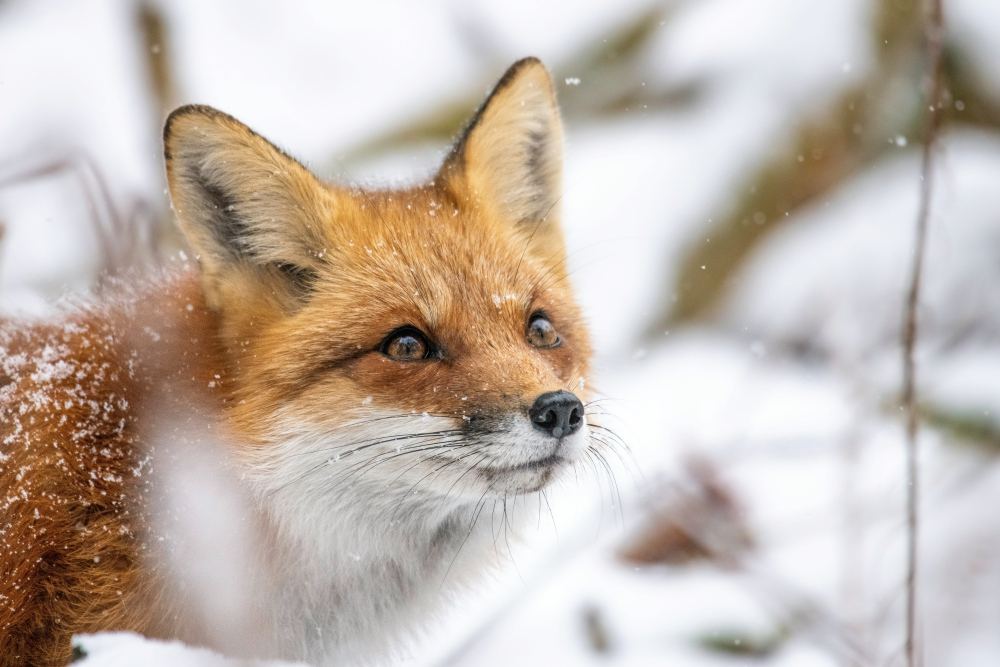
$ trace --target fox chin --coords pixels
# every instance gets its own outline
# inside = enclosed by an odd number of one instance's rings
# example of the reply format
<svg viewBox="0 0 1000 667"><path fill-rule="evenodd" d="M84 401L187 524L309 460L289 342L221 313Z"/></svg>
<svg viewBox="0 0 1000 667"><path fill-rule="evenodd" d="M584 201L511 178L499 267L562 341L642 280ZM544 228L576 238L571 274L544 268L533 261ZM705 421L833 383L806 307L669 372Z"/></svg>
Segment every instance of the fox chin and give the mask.
<svg viewBox="0 0 1000 667"><path fill-rule="evenodd" d="M73 634L123 630L205 646L233 655L295 659L326 665L378 663L396 655L458 586L497 565L496 528L591 454L597 443L588 419L586 384L591 354L586 327L569 285L561 224L562 126L551 77L538 59L526 58L511 66L468 124L432 180L403 190L366 190L327 183L233 117L206 106L184 106L171 113L164 128L164 151L172 205L189 248L171 270L119 280L93 299L68 306L46 321L0 320L0 665L65 665L70 658Z"/></svg>

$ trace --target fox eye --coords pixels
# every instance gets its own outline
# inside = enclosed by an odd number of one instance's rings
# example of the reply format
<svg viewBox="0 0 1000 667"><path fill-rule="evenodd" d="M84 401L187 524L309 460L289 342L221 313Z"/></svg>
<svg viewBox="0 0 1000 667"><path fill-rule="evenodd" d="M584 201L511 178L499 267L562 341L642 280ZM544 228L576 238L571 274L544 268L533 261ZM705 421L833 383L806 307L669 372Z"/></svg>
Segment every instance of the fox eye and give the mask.
<svg viewBox="0 0 1000 667"><path fill-rule="evenodd" d="M527 339L534 346L538 348L545 349L557 347L561 342L560 338L545 314L541 312L536 312L530 318L527 331Z"/></svg>
<svg viewBox="0 0 1000 667"><path fill-rule="evenodd" d="M394 360L407 362L425 359L431 356L431 347L424 334L414 327L407 326L396 330L389 334L380 346L380 353Z"/></svg>

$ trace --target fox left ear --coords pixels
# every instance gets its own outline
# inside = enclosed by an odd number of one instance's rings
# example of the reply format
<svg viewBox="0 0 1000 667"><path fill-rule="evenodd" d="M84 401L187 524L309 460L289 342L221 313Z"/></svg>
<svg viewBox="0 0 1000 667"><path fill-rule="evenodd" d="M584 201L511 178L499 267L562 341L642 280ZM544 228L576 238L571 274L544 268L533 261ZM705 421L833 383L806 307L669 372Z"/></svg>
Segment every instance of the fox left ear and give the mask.
<svg viewBox="0 0 1000 667"><path fill-rule="evenodd" d="M509 223L532 239L532 245L562 245L562 235L559 227L562 172L563 130L552 81L546 69L538 59L529 57L519 61L507 70L469 124L444 163L440 175L461 204L466 200L487 210L488 214Z"/></svg>
<svg viewBox="0 0 1000 667"><path fill-rule="evenodd" d="M234 118L207 106L193 105L177 108L169 117L164 128L164 152L171 195L177 217L191 248L199 255L208 303L214 308L233 301L232 289L266 283L268 288L257 293L302 295L319 262L319 251L326 247L321 219L331 211L332 200L328 192L306 168Z"/></svg>

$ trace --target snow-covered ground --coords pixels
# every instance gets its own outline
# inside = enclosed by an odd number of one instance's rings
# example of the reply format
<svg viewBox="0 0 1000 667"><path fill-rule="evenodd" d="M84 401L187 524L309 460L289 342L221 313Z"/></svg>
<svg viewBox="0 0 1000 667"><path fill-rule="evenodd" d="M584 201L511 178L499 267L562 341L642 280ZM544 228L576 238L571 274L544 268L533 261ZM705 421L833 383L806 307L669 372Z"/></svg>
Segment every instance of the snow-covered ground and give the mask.
<svg viewBox="0 0 1000 667"><path fill-rule="evenodd" d="M675 3L644 54L644 85L665 88L699 81L702 93L689 105L569 123L566 159L565 221L574 282L596 338L599 389L607 398L608 423L627 441L635 457L618 466L617 487L600 478L566 485L553 495L553 513L510 544L514 564L462 600L413 649L407 665L901 665L905 531L902 420L895 406L901 368L897 339L918 194L919 146L904 142L823 199L798 213L754 251L715 320L649 335L681 256L802 112L823 106L872 67L871 1L704 0ZM556 2L258 2L176 0L163 3L182 100L223 108L320 170L341 151L383 134L499 75L504 65L530 53L555 66L654 5L651 0ZM157 151L159 128L147 92L133 20L134 5L124 0L10 0L0 5L0 175L64 155L88 155L107 183L114 201L166 202ZM997 426L1000 399L1000 135L956 128L943 141L928 250L918 387L928 408ZM921 442L923 474L921 608L926 664L976 667L1000 660L1000 478L995 449L957 444L953 430L925 428ZM92 285L102 253L80 184L64 174L0 189L0 308L40 313L60 294ZM636 565L619 554L647 530L663 497L688 483L692 458L712 468L733 496L755 546L728 568L701 558L684 565ZM127 635L80 637L85 666L245 664ZM946 2L954 33L1000 92L1000 14L990 2ZM430 146L351 166L354 176L389 180L427 173L445 146Z"/></svg>

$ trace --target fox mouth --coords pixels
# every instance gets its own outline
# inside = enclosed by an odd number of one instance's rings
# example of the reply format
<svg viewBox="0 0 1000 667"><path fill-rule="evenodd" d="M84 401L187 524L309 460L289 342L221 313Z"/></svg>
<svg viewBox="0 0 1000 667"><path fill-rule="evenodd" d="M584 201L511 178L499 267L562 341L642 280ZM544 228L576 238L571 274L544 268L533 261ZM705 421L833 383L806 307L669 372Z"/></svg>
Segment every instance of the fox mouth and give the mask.
<svg viewBox="0 0 1000 667"><path fill-rule="evenodd" d="M532 471L541 469L552 468L562 463L566 460L562 455L554 454L545 458L532 461L505 469L510 472L527 471Z"/></svg>
<svg viewBox="0 0 1000 667"><path fill-rule="evenodd" d="M531 472L543 470L548 470L566 462L566 458L558 454L553 454L547 457L512 466L505 467L489 466L486 469L493 474L505 474L523 472Z"/></svg>

